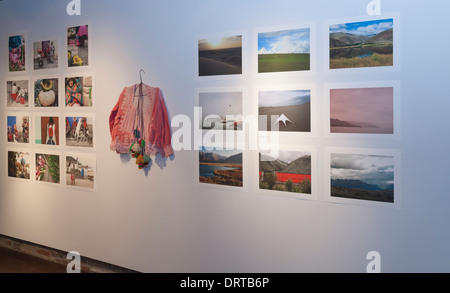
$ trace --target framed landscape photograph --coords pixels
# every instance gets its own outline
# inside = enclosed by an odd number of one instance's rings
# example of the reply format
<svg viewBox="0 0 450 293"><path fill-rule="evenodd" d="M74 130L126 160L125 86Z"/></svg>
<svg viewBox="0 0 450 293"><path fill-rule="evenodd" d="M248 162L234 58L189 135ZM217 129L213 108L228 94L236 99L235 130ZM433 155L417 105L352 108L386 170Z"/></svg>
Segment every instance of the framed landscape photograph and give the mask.
<svg viewBox="0 0 450 293"><path fill-rule="evenodd" d="M65 116L65 146L70 147L93 148L94 144L94 118L91 116Z"/></svg>
<svg viewBox="0 0 450 293"><path fill-rule="evenodd" d="M50 69L54 69L58 68L59 55L58 52L59 49L57 40L46 40L42 41L38 41L33 43L33 58L34 70Z"/></svg>
<svg viewBox="0 0 450 293"><path fill-rule="evenodd" d="M242 76L244 72L243 55L244 36L240 33L219 33L215 34L211 34L196 37L198 49L198 77L204 78L207 77L220 78L227 77Z"/></svg>
<svg viewBox="0 0 450 293"><path fill-rule="evenodd" d="M298 195L302 194L311 196L312 192L312 168L313 164L311 151L285 151L280 150L276 151L259 151L259 189L264 190L294 194Z"/></svg>
<svg viewBox="0 0 450 293"><path fill-rule="evenodd" d="M30 95L29 86L29 79L19 79L17 80L7 80L6 85L6 98L7 108L28 108L30 104L29 101L29 93Z"/></svg>
<svg viewBox="0 0 450 293"><path fill-rule="evenodd" d="M30 144L30 118L29 114L12 113L7 115L7 142L15 144Z"/></svg>
<svg viewBox="0 0 450 293"><path fill-rule="evenodd" d="M55 108L59 106L59 82L58 78L37 78L34 82L34 106L38 108Z"/></svg>
<svg viewBox="0 0 450 293"><path fill-rule="evenodd" d="M14 35L9 37L8 47L9 59L9 72L21 72L26 71L26 54L25 37L23 33L18 35Z"/></svg>
<svg viewBox="0 0 450 293"><path fill-rule="evenodd" d="M87 190L94 190L96 185L96 156L91 154L81 153L73 153L69 154L66 154L64 159L65 165L65 181L66 186L73 188L79 188Z"/></svg>
<svg viewBox="0 0 450 293"><path fill-rule="evenodd" d="M329 57L329 70L359 68L394 68L397 62L396 58L399 44L396 40L399 38L398 31L398 25L394 17L387 17L380 19L373 18L367 19L350 20L341 22L333 22L328 25L328 37L327 42L329 45L329 49L328 53Z"/></svg>
<svg viewBox="0 0 450 293"><path fill-rule="evenodd" d="M71 27L67 29L67 49L68 63L68 67L78 67L89 66L90 59L89 46L90 42L89 35L89 25L81 25L77 26Z"/></svg>
<svg viewBox="0 0 450 293"><path fill-rule="evenodd" d="M93 107L93 76L78 76L74 77L65 77L65 106L69 108L88 107Z"/></svg>
<svg viewBox="0 0 450 293"><path fill-rule="evenodd" d="M61 184L61 156L57 154L52 154L45 152L36 152L35 157L35 182L43 182L55 184Z"/></svg>
<svg viewBox="0 0 450 293"><path fill-rule="evenodd" d="M271 87L271 90L258 90L258 105L259 131L268 132L274 131L278 132L303 133L310 133L312 130L312 122L311 115L312 111L311 94L312 93L311 89L295 89L295 87L277 88Z"/></svg>
<svg viewBox="0 0 450 293"><path fill-rule="evenodd" d="M26 180L31 180L31 169L32 159L31 152L22 150L23 151L17 150L8 150L7 152L8 160L7 165L8 163L8 177L11 178Z"/></svg>
<svg viewBox="0 0 450 293"><path fill-rule="evenodd" d="M243 156L243 151L239 150L216 150L213 148L207 148L203 147L199 152L199 175L198 179L200 183L205 184L236 187L244 187L244 176L243 169L244 165Z"/></svg>
<svg viewBox="0 0 450 293"><path fill-rule="evenodd" d="M300 28L271 31L267 31L258 33L258 73L292 72L297 71L309 71L311 68L311 29L309 28Z"/></svg>
<svg viewBox="0 0 450 293"><path fill-rule="evenodd" d="M400 195L399 152L392 150L342 149L336 148L334 149L329 149L326 156L329 166L329 180L328 199L335 202L361 204L368 204L382 207L387 206L398 208L400 205Z"/></svg>
<svg viewBox="0 0 450 293"><path fill-rule="evenodd" d="M59 116L55 115L34 115L34 127L35 131L34 136L35 144L39 145L54 146L60 146L60 120Z"/></svg>
<svg viewBox="0 0 450 293"><path fill-rule="evenodd" d="M199 123L200 129L205 130L236 131L243 131L243 125L244 112L243 105L243 92L236 89L220 89L218 88L214 89L201 89L197 90L198 107L201 108L201 114Z"/></svg>

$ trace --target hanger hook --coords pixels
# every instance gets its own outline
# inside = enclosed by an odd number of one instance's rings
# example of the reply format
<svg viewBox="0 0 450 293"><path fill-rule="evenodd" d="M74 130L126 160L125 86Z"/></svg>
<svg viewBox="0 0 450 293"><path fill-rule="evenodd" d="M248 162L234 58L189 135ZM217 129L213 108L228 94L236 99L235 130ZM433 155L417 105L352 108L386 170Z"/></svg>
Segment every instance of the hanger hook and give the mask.
<svg viewBox="0 0 450 293"><path fill-rule="evenodd" d="M142 76L141 73L143 72L145 75L145 71L141 69L139 73L140 77L141 84L142 82L143 84L142 80Z"/></svg>

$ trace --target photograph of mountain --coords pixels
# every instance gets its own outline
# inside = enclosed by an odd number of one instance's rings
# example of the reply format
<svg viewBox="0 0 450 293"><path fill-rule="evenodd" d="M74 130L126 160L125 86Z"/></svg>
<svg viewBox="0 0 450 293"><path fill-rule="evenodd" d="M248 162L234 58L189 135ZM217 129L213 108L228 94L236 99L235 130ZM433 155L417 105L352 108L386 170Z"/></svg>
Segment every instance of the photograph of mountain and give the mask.
<svg viewBox="0 0 450 293"><path fill-rule="evenodd" d="M269 152L260 152L259 157L259 189L273 190L296 193L311 194L312 190L311 185L312 176L311 175L311 152L286 151L279 151L276 157Z"/></svg>
<svg viewBox="0 0 450 293"><path fill-rule="evenodd" d="M263 91L259 92L259 131L301 132L311 132L311 90L285 90L283 91Z"/></svg>
<svg viewBox="0 0 450 293"><path fill-rule="evenodd" d="M226 150L220 151L203 149L199 153L199 175L200 183L223 185L241 187L243 186L243 155L242 151Z"/></svg>
<svg viewBox="0 0 450 293"><path fill-rule="evenodd" d="M331 197L347 198L359 200L375 201L379 202L394 203L394 157L390 156L363 155L353 154L339 154L333 153L331 156Z"/></svg>
<svg viewBox="0 0 450 293"><path fill-rule="evenodd" d="M329 34L330 48L330 69L391 66L394 64L393 55L393 28L394 24L393 19L380 20L340 24L330 26Z"/></svg>
<svg viewBox="0 0 450 293"><path fill-rule="evenodd" d="M330 89L330 133L347 133L370 134L394 134L394 89L391 87L381 87L379 88L364 88Z"/></svg>
<svg viewBox="0 0 450 293"><path fill-rule="evenodd" d="M201 120L199 124L201 129L206 130L243 130L243 101L242 92L204 92L199 94L199 106L202 111Z"/></svg>
<svg viewBox="0 0 450 293"><path fill-rule="evenodd" d="M262 33L258 33L258 73L278 72L301 71L305 71L310 70L310 28L304 28L302 29L298 29L278 31Z"/></svg>
<svg viewBox="0 0 450 293"><path fill-rule="evenodd" d="M198 44L199 64L199 76L233 75L242 74L242 36L238 35L239 36L218 37L199 40Z"/></svg>

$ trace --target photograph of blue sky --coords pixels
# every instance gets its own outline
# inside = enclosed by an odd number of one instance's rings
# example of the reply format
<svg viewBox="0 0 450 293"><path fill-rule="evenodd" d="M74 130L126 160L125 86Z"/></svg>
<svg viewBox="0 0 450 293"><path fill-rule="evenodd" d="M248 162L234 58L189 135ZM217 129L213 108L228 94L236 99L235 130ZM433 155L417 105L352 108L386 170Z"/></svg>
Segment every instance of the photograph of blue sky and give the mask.
<svg viewBox="0 0 450 293"><path fill-rule="evenodd" d="M286 90L284 91L265 91L259 92L259 107L276 107L285 106L300 105L305 104L310 102L311 94L311 90Z"/></svg>
<svg viewBox="0 0 450 293"><path fill-rule="evenodd" d="M338 24L330 26L330 33L346 33L356 35L367 36L376 35L380 33L389 29L393 28L393 19L387 19L383 20L368 21L351 23L342 24Z"/></svg>
<svg viewBox="0 0 450 293"><path fill-rule="evenodd" d="M263 33L258 33L258 54L290 54L294 53L298 54L303 53L310 53L310 28L305 28L303 29L299 29L279 31Z"/></svg>

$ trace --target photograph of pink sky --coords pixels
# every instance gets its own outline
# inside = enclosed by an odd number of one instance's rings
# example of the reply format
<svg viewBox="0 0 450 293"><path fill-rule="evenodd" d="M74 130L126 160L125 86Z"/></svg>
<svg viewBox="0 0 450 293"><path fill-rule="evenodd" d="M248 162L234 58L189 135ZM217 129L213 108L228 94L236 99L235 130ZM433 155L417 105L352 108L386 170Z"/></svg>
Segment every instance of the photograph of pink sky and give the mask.
<svg viewBox="0 0 450 293"><path fill-rule="evenodd" d="M379 88L362 88L340 89L330 89L330 129L331 133L349 133L372 134L394 134L393 87L381 87Z"/></svg>

